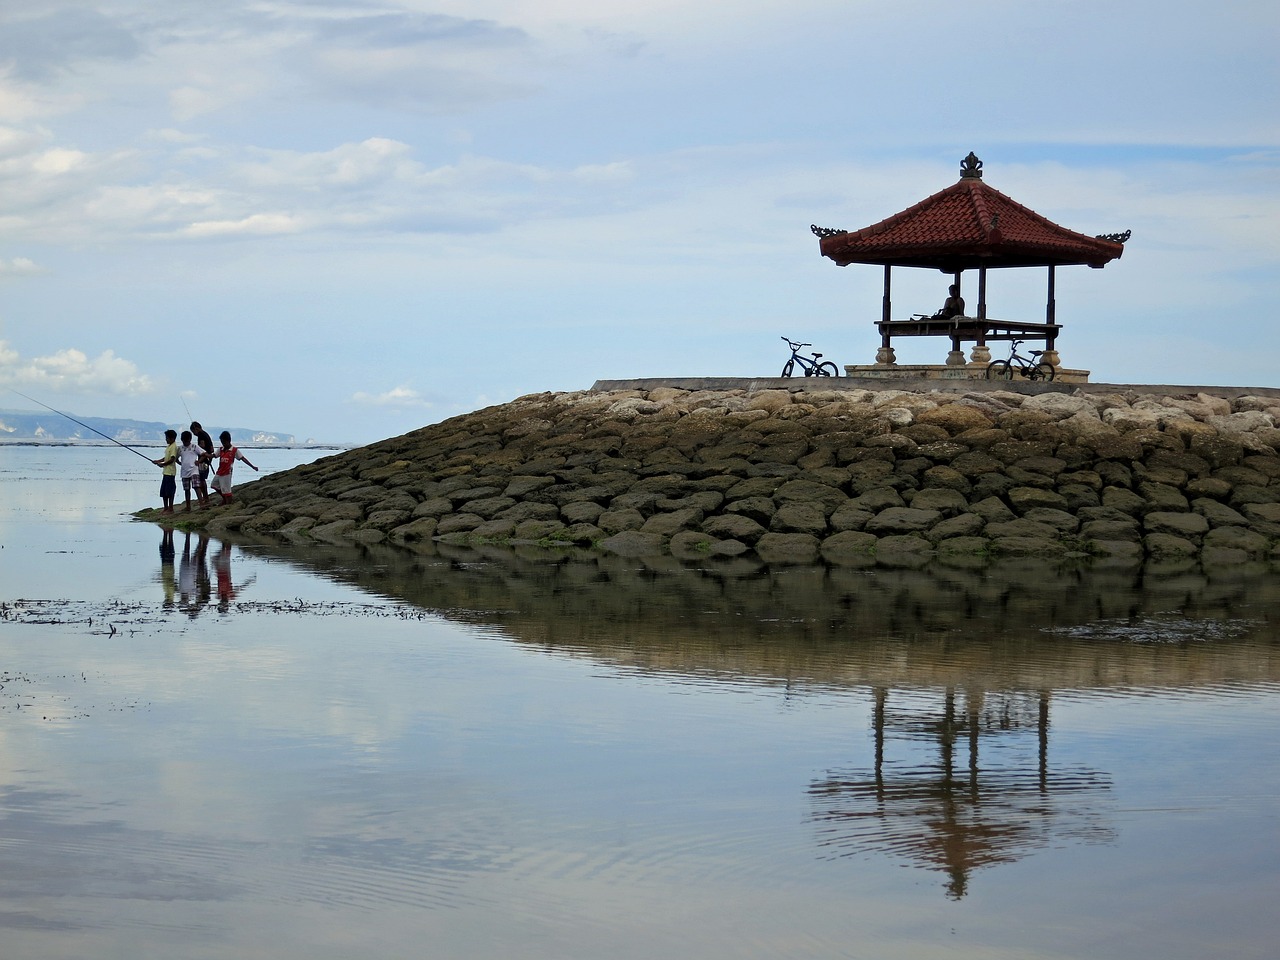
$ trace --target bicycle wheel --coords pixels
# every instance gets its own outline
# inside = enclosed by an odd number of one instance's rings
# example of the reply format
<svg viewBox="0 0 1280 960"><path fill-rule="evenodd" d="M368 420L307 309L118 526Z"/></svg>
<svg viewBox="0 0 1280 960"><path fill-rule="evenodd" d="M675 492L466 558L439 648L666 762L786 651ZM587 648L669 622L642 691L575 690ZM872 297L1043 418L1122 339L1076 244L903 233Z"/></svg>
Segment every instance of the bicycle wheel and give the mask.
<svg viewBox="0 0 1280 960"><path fill-rule="evenodd" d="M788 360L785 364L782 370L781 377L786 378L791 378L794 368L794 360Z"/></svg>
<svg viewBox="0 0 1280 960"><path fill-rule="evenodd" d="M1007 360L994 360L988 366L986 372L986 378L989 380L1013 380L1013 370Z"/></svg>
<svg viewBox="0 0 1280 960"><path fill-rule="evenodd" d="M838 377L840 374L837 366L832 362L827 361L819 364L816 370L816 375L821 376Z"/></svg>
<svg viewBox="0 0 1280 960"><path fill-rule="evenodd" d="M1039 380L1054 381L1056 371L1052 364L1043 361L1032 367L1031 380Z"/></svg>

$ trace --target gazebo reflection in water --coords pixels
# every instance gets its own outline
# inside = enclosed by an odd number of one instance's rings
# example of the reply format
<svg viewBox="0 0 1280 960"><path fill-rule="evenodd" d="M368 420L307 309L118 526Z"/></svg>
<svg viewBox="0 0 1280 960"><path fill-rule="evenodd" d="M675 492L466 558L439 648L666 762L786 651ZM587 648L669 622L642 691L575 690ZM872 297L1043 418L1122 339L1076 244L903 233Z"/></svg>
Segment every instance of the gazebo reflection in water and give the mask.
<svg viewBox="0 0 1280 960"><path fill-rule="evenodd" d="M808 790L822 854L835 857L880 853L947 874L947 896L958 899L966 895L970 874L978 868L1014 861L1031 852L1063 841L1110 842L1115 835L1104 812L1112 788L1109 775L1083 767L1049 763L1050 691L985 690L948 687L942 690L902 689L892 697L888 687L873 687L874 768L837 770L811 784ZM905 743L900 761L886 758L886 742Z"/></svg>

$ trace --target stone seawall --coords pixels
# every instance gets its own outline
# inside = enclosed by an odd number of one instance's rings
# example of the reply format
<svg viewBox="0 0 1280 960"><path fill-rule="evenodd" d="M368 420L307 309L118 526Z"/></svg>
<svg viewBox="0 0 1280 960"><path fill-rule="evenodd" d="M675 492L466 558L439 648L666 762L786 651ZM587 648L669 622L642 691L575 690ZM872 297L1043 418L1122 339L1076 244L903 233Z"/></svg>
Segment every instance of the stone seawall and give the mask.
<svg viewBox="0 0 1280 960"><path fill-rule="evenodd" d="M790 380L785 388L690 389L660 386L531 395L242 485L234 502L180 522L211 531L330 541L389 542L531 542L551 547L573 543L629 555L666 551L681 557L752 555L767 563L912 564L934 557L959 561L990 556L1091 557L1121 562L1194 558L1218 565L1280 558L1280 400L1271 391L1161 394L1126 390L1023 393L999 389L938 391L859 388ZM160 520L155 510L137 516Z"/></svg>

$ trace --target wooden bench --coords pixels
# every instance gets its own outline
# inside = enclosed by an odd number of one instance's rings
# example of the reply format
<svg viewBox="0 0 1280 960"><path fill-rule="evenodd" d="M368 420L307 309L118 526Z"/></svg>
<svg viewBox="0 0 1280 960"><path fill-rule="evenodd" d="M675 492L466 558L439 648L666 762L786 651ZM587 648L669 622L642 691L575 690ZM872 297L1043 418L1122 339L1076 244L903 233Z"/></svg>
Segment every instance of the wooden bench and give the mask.
<svg viewBox="0 0 1280 960"><path fill-rule="evenodd" d="M960 352L962 341L971 341L981 345L993 340L1042 339L1046 341L1046 350L1053 350L1056 336L1062 327L1055 323L1014 321L960 316L947 318L918 315L906 320L882 320L877 322L884 348L890 348L894 336L946 336L951 339L953 351Z"/></svg>

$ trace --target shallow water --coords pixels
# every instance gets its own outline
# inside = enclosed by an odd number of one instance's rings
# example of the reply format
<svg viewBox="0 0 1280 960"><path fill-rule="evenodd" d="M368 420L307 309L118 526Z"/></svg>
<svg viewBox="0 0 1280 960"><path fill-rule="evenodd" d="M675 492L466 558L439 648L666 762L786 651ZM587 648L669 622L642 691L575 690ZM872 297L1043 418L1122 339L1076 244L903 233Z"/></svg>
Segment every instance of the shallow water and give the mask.
<svg viewBox="0 0 1280 960"><path fill-rule="evenodd" d="M485 551L207 542L177 534L170 559L160 530L126 515L154 500L158 472L120 449L0 447L0 941L5 957L877 957L1272 957L1280 928L1275 912L1280 700L1279 587L1270 569L1102 571L1080 574L1023 564L1006 570L763 569L746 562L704 565ZM315 451L258 451L266 470L314 458Z"/></svg>

